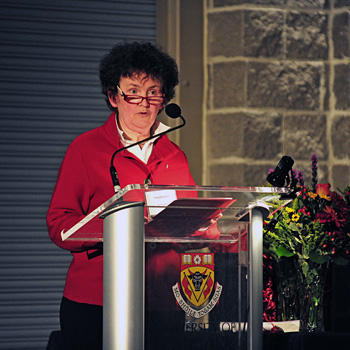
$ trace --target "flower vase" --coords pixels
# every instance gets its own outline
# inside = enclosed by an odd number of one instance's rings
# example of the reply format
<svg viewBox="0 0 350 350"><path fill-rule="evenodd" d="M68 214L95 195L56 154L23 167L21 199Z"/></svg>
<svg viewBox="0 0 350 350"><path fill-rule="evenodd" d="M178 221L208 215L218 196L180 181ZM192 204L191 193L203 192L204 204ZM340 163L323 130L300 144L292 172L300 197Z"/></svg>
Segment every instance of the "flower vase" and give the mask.
<svg viewBox="0 0 350 350"><path fill-rule="evenodd" d="M299 293L299 305L300 331L309 333L316 332L321 332L325 330L325 321L324 306L325 296L324 298L326 280L328 269L328 264L317 264L305 259L299 261L298 275L299 279L298 287Z"/></svg>
<svg viewBox="0 0 350 350"><path fill-rule="evenodd" d="M286 321L295 320L299 319L299 299L298 288L295 287L298 283L298 276L295 272L295 267L294 258L281 258L278 264L274 265L275 277L276 305L277 317L277 321Z"/></svg>

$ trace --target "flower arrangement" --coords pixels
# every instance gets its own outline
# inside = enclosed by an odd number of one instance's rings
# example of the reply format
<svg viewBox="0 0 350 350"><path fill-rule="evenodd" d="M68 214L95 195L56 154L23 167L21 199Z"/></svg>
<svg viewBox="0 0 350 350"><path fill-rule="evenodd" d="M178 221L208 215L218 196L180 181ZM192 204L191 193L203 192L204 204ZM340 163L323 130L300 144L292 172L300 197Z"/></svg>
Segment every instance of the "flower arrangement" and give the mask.
<svg viewBox="0 0 350 350"><path fill-rule="evenodd" d="M339 193L330 189L330 184L318 184L317 177L317 156L312 154L312 183L310 187L305 186L302 173L292 170L292 175L295 179L296 185L295 197L286 201L277 198L269 203L272 208L272 212L264 223L264 246L265 282L266 287L264 291L265 312L264 318L271 321L277 310L277 316L282 320L297 318L304 322L303 329L312 330L322 328L322 310L324 306L324 287L330 263L341 264L347 264L350 260L350 190L349 186ZM276 304L273 303L274 296L269 295L271 283L275 285L276 297Z"/></svg>

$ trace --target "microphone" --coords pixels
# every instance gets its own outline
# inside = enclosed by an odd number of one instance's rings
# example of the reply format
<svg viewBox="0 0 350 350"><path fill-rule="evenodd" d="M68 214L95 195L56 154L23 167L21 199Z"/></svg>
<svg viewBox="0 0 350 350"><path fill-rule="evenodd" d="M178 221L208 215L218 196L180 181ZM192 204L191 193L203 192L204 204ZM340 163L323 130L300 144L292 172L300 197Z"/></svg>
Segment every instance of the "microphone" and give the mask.
<svg viewBox="0 0 350 350"><path fill-rule="evenodd" d="M173 131L182 127L187 123L181 114L181 109L176 103L170 103L165 108L165 112L169 117L174 119L179 118L182 120L182 124L153 135L144 139L117 150L113 154L111 158L110 167L110 173L112 180L113 185L115 192L119 191L121 188L119 181L118 175L116 169L113 164L115 156L120 152L134 146L148 141L152 139L163 135L169 132Z"/></svg>
<svg viewBox="0 0 350 350"><path fill-rule="evenodd" d="M285 184L286 179L288 184L290 180L288 174L291 169L292 171L292 167L294 163L294 161L290 156L286 156L286 155L281 158L274 171L267 176L267 181L272 185L278 187L283 187Z"/></svg>
<svg viewBox="0 0 350 350"><path fill-rule="evenodd" d="M165 111L168 116L174 119L180 117L182 118L184 123L186 123L185 122L181 115L181 109L177 104L173 103L170 103L172 104L168 104L165 108Z"/></svg>

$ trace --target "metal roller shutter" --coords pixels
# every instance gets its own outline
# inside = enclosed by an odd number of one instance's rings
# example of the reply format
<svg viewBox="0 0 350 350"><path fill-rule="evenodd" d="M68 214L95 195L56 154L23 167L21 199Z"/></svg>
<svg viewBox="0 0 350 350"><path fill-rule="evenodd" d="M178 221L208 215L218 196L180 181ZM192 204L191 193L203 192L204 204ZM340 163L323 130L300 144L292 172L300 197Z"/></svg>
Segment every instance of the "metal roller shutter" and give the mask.
<svg viewBox="0 0 350 350"><path fill-rule="evenodd" d="M70 261L70 254L58 248L49 240L46 229L45 216L60 164L68 144L79 134L104 122L109 113L100 92L98 66L100 58L112 45L121 40L145 40L156 42L156 0L109 1L97 0L21 0L11 1L1 0L0 5L0 40L1 44L0 67L0 271L0 349L45 349L51 331L59 328L58 316L60 299L62 294L66 270Z"/></svg>

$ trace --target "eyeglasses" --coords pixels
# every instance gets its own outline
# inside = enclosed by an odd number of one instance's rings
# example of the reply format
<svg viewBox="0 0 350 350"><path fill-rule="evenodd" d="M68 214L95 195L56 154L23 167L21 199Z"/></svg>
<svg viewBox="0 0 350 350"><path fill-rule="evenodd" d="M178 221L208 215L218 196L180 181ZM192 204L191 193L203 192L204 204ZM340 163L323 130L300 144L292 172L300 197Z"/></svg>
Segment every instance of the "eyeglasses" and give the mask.
<svg viewBox="0 0 350 350"><path fill-rule="evenodd" d="M143 100L145 100L151 105L161 105L164 101L164 97L162 96L147 96L131 95L127 95L122 91L118 85L117 84L117 88L119 92L126 102L132 104L139 104L143 102Z"/></svg>

